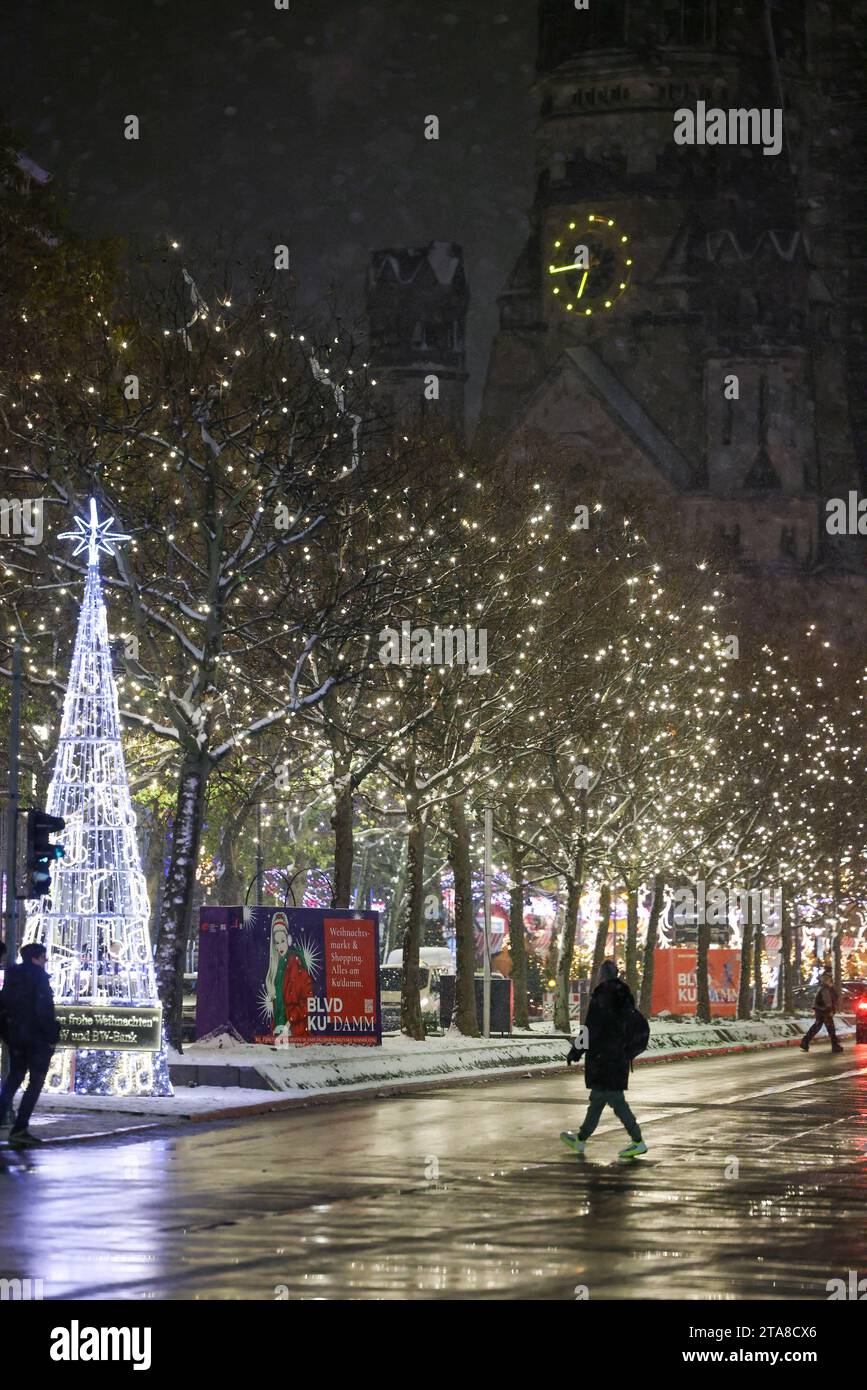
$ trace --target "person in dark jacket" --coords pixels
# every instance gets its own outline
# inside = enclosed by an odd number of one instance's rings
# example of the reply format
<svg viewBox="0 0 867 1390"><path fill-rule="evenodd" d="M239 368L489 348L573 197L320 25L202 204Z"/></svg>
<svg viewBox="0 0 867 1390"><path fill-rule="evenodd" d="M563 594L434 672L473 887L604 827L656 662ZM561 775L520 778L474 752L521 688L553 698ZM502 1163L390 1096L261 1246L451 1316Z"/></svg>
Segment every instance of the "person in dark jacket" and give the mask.
<svg viewBox="0 0 867 1390"><path fill-rule="evenodd" d="M59 1033L51 987L46 971L46 948L41 943L29 943L21 948L22 964L7 969L0 999L0 1013L10 1060L9 1072L0 1094L0 1125L4 1125L15 1094L29 1073L29 1083L23 1095L9 1135L9 1144L19 1148L41 1144L41 1140L29 1132L29 1122L45 1081Z"/></svg>
<svg viewBox="0 0 867 1390"><path fill-rule="evenodd" d="M585 1082L590 1091L589 1106L580 1130L560 1133L562 1142L575 1153L584 1154L588 1140L596 1128L605 1106L609 1105L628 1132L631 1141L618 1155L623 1159L648 1152L640 1128L628 1104L624 1093L628 1086L630 1064L626 1041L626 1016L635 1006L633 995L625 983L619 980L616 964L606 959L600 969L599 982L591 997L585 1022L586 1047L573 1048L570 1058L576 1060L585 1054Z"/></svg>
<svg viewBox="0 0 867 1390"><path fill-rule="evenodd" d="M806 1052L809 1050L809 1044L821 1029L825 1025L831 1041L832 1052L839 1053L844 1050L837 1037L834 1016L839 1007L839 997L833 982L833 975L830 968L826 968L822 975L819 989L814 1004L815 1022L805 1034L800 1044L801 1049Z"/></svg>

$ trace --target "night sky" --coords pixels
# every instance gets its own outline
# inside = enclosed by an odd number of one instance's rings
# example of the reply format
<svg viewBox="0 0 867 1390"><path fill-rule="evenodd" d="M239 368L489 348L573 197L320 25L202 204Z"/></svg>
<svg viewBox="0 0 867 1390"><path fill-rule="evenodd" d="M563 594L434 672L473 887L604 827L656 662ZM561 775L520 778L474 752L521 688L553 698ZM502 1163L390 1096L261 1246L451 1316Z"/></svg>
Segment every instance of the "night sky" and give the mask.
<svg viewBox="0 0 867 1390"><path fill-rule="evenodd" d="M455 240L464 246L472 302L470 322L470 409L476 410L496 317L496 298L525 237L532 185L536 0L474 0L442 6L419 0L290 0L289 11L275 10L273 0L25 0L4 15L0 77L5 119L21 132L27 153L51 172L61 189L73 228L85 234L120 234L137 247L175 237L185 245L218 242L241 258L272 257L275 242L288 243L303 304L315 303L335 283L342 304L358 313L368 255L375 247ZM139 142L124 140L123 119L132 112L142 121ZM424 118L431 113L440 117L440 141L424 140Z"/></svg>

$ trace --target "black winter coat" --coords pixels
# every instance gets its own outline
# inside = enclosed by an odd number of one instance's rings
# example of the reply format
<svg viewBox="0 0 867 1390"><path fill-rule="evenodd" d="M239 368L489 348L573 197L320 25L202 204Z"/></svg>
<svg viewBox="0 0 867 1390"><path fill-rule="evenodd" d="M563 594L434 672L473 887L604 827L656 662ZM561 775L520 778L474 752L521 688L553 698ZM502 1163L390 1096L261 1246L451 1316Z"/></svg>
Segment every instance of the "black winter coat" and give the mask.
<svg viewBox="0 0 867 1390"><path fill-rule="evenodd" d="M588 1088L603 1090L624 1090L628 1088L630 1064L626 1048L626 1015L634 1006L634 998L627 985L619 980L603 981L592 993L585 1021L588 1043L585 1055L585 1081Z"/></svg>
<svg viewBox="0 0 867 1390"><path fill-rule="evenodd" d="M43 968L27 961L11 967L5 973L4 986L0 996L0 1013L4 1018L4 1031L11 1050L26 1052L53 1049L59 1034L59 1026L56 1020L53 994L48 976Z"/></svg>

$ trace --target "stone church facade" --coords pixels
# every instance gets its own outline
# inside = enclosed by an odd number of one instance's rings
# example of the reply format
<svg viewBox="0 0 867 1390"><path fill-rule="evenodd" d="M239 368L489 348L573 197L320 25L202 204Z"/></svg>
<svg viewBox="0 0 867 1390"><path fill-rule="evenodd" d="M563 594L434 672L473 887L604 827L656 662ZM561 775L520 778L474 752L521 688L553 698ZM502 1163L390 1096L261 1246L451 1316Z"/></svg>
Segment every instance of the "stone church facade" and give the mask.
<svg viewBox="0 0 867 1390"><path fill-rule="evenodd" d="M429 420L450 434L462 436L465 423L466 325L469 297L462 248L454 242L434 241L424 246L381 249L373 252L367 274L366 303L371 362L381 382L381 413L398 435Z"/></svg>
<svg viewBox="0 0 867 1390"><path fill-rule="evenodd" d="M722 560L751 604L761 594L785 624L810 616L842 639L867 636L864 539L827 535L824 501L864 488L867 163L863 4L813 0L591 0L583 11L571 0L539 0L537 178L528 239L499 300L500 317L484 393L481 426L513 462L542 449L581 503L596 478L624 494L651 495L712 555ZM716 143L700 117L729 116L729 140L769 133L774 110L781 111L779 153L765 143ZM675 143L675 112L696 112L695 144Z"/></svg>

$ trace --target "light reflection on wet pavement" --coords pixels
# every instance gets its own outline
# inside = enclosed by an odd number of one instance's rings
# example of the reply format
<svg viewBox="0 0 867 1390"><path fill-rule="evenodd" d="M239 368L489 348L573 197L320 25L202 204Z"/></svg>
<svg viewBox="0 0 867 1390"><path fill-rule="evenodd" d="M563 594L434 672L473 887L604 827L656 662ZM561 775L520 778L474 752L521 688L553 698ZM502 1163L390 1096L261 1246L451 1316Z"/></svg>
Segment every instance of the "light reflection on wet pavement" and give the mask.
<svg viewBox="0 0 867 1390"><path fill-rule="evenodd" d="M867 1048L850 1047L838 1058L819 1046L807 1057L785 1050L638 1068L629 1093L651 1152L631 1165L615 1158L626 1137L608 1110L582 1162L559 1145L559 1130L577 1126L587 1099L581 1073L536 1077L278 1113L208 1126L186 1126L126 1140L49 1146L28 1156L0 1149L0 1276L43 1278L46 1298L418 1298L827 1298L827 1280L867 1269Z"/></svg>

